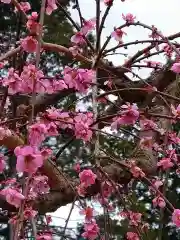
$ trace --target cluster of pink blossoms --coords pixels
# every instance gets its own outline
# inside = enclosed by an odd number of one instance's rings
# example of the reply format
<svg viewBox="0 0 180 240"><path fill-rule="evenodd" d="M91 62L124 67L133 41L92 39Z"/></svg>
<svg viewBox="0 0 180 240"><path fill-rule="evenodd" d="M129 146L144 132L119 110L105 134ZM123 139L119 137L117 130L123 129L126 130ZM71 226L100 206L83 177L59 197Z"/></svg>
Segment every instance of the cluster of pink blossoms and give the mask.
<svg viewBox="0 0 180 240"><path fill-rule="evenodd" d="M138 119L140 114L139 113L138 108L136 104L130 105L132 104L127 103L125 106L125 104L121 106L122 110L121 112L120 110L120 117L116 117L113 119L113 123L111 124L111 128L114 129L118 129L119 126L124 125L131 125L135 124L135 123Z"/></svg>
<svg viewBox="0 0 180 240"><path fill-rule="evenodd" d="M55 10L57 9L57 3L56 5L57 1L55 0L47 0L46 14L47 13L49 15ZM31 7L29 3L27 2L20 2L21 9L25 12L26 12L31 9ZM9 4L11 3L11 0L0 0L2 3Z"/></svg>
<svg viewBox="0 0 180 240"><path fill-rule="evenodd" d="M87 170L83 170L83 171L79 173L80 183L81 184L77 187L78 193L81 196L85 196L86 194L86 189L95 183L96 178L97 178L96 174L93 173L92 170L88 169Z"/></svg>
<svg viewBox="0 0 180 240"><path fill-rule="evenodd" d="M81 93L86 93L87 90L92 83L94 76L94 71L86 69L74 69L67 67L65 67L64 74L64 78L59 80L46 78L41 70L38 70L35 66L35 65L30 64L26 66L25 65L22 72L20 75L12 68L9 69L7 77L5 77L2 81L2 85L4 86L8 86L9 93L11 94L22 93L26 93L28 94L33 92L33 91L37 93L47 93L51 94L57 91L60 91L64 89L73 88Z"/></svg>
<svg viewBox="0 0 180 240"><path fill-rule="evenodd" d="M94 209L90 207L86 207L86 208L80 211L80 214L86 215L85 216L84 233L81 235L85 238L90 239L88 240L93 240L97 238L100 230L97 224L95 219L94 218Z"/></svg>
<svg viewBox="0 0 180 240"><path fill-rule="evenodd" d="M85 41L86 38L85 38L88 33L94 29L95 29L96 19L94 18L91 19L87 21L85 20L84 19L83 26L80 30L80 31L76 33L76 34L71 37L71 42L76 45L80 46L86 43L86 39Z"/></svg>

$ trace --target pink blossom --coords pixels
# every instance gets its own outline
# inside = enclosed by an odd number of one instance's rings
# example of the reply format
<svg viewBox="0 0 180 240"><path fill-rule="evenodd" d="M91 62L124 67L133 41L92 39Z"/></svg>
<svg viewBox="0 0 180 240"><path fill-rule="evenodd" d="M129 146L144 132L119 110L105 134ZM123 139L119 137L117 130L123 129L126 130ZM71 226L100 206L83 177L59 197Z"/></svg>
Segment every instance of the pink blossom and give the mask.
<svg viewBox="0 0 180 240"><path fill-rule="evenodd" d="M148 66L156 68L162 68L162 63L160 62L158 62L146 60L145 61L143 61L147 63L147 67Z"/></svg>
<svg viewBox="0 0 180 240"><path fill-rule="evenodd" d="M125 15L123 13L122 16L123 20L124 20L129 24L134 23L134 21L136 18L137 17L133 16L133 14L129 13Z"/></svg>
<svg viewBox="0 0 180 240"><path fill-rule="evenodd" d="M11 131L9 129L2 127L0 127L0 140L4 140L3 139L12 135Z"/></svg>
<svg viewBox="0 0 180 240"><path fill-rule="evenodd" d="M172 57L173 49L169 44L165 44L167 45L163 46L162 50L164 51L166 56L170 58Z"/></svg>
<svg viewBox="0 0 180 240"><path fill-rule="evenodd" d="M4 66L5 65L4 62L0 62L0 68L1 70Z"/></svg>
<svg viewBox="0 0 180 240"><path fill-rule="evenodd" d="M45 216L46 220L46 221L48 225L52 222L52 218L51 215L47 215Z"/></svg>
<svg viewBox="0 0 180 240"><path fill-rule="evenodd" d="M175 134L177 133L169 133L169 137L170 141L171 141L177 144L180 144L180 138Z"/></svg>
<svg viewBox="0 0 180 240"><path fill-rule="evenodd" d="M74 119L75 127L75 135L77 139L83 139L85 141L90 141L90 140L92 136L92 129L91 131L89 127L90 125L93 121L92 116L89 117L88 114L81 114L77 115Z"/></svg>
<svg viewBox="0 0 180 240"><path fill-rule="evenodd" d="M69 48L70 53L71 52L73 56L76 56L79 52L79 47L76 45Z"/></svg>
<svg viewBox="0 0 180 240"><path fill-rule="evenodd" d="M127 240L140 240L140 239L137 233L133 232L127 232L127 235L126 233Z"/></svg>
<svg viewBox="0 0 180 240"><path fill-rule="evenodd" d="M11 3L11 0L0 0L1 2L7 4Z"/></svg>
<svg viewBox="0 0 180 240"><path fill-rule="evenodd" d="M42 71L36 68L36 66L32 64L28 64L27 66L24 66L23 70L20 76L23 81L21 84L21 92L26 93L32 93L34 91L38 93L47 93L47 90L44 82L44 78L43 80L41 79L45 77ZM36 79L36 81L35 90L34 88L34 79Z"/></svg>
<svg viewBox="0 0 180 240"><path fill-rule="evenodd" d="M108 198L111 194L112 196L112 194L114 191L114 189L112 185L109 181L106 181L102 183L102 189L104 198Z"/></svg>
<svg viewBox="0 0 180 240"><path fill-rule="evenodd" d="M50 189L49 185L48 184L48 177L43 175L39 175L41 176L36 176L34 177L32 182L31 185L32 191L36 193L37 194L48 193Z"/></svg>
<svg viewBox="0 0 180 240"><path fill-rule="evenodd" d="M78 173L80 173L81 168L79 163L76 163L74 166L74 170Z"/></svg>
<svg viewBox="0 0 180 240"><path fill-rule="evenodd" d="M157 164L158 167L162 167L163 170L166 170L174 166L174 165L170 158L162 158Z"/></svg>
<svg viewBox="0 0 180 240"><path fill-rule="evenodd" d="M47 135L48 136L55 136L59 135L56 124L54 122L50 122L50 123L46 125Z"/></svg>
<svg viewBox="0 0 180 240"><path fill-rule="evenodd" d="M47 4L46 13L47 15L51 15L52 12L57 9L57 5L56 2L58 1L54 0L47 0Z"/></svg>
<svg viewBox="0 0 180 240"><path fill-rule="evenodd" d="M84 36L85 35L81 32L77 32L76 34L71 37L71 42L77 44L78 45L82 45L86 43Z"/></svg>
<svg viewBox="0 0 180 240"><path fill-rule="evenodd" d="M39 235L36 237L36 240L52 240L53 239L51 234L50 233L47 233Z"/></svg>
<svg viewBox="0 0 180 240"><path fill-rule="evenodd" d="M158 40L160 37L158 33L159 33L157 28L154 26L152 26L152 32L149 36L149 37L155 39L153 40Z"/></svg>
<svg viewBox="0 0 180 240"><path fill-rule="evenodd" d="M97 237L99 232L99 228L98 225L97 225L95 220L93 220L93 221L89 223L85 223L84 228L85 231L82 235L83 237L91 240L97 239L95 238Z"/></svg>
<svg viewBox="0 0 180 240"><path fill-rule="evenodd" d="M176 118L180 118L180 104L179 104L176 109L172 104L171 107L172 112Z"/></svg>
<svg viewBox="0 0 180 240"><path fill-rule="evenodd" d="M21 40L21 45L24 50L25 51L29 53L31 53L36 52L37 46L38 43L36 39L31 36L27 36L27 37Z"/></svg>
<svg viewBox="0 0 180 240"><path fill-rule="evenodd" d="M17 171L20 172L35 173L39 167L41 167L43 164L43 158L40 152L36 149L30 146L26 146L20 147L19 146L15 148L14 152L17 158L17 162L16 167Z"/></svg>
<svg viewBox="0 0 180 240"><path fill-rule="evenodd" d="M130 170L134 178L142 178L146 175L145 174L142 170L142 169L136 166L132 166Z"/></svg>
<svg viewBox="0 0 180 240"><path fill-rule="evenodd" d="M87 207L79 212L81 213L79 214L85 215L86 222L87 221L88 221L92 220L94 211L94 209L88 206L89 207Z"/></svg>
<svg viewBox="0 0 180 240"><path fill-rule="evenodd" d="M111 36L117 41L122 42L122 39L123 35L127 35L125 32L120 29L117 29L111 33Z"/></svg>
<svg viewBox="0 0 180 240"><path fill-rule="evenodd" d="M104 3L108 6L112 5L113 1L114 0L104 0Z"/></svg>
<svg viewBox="0 0 180 240"><path fill-rule="evenodd" d="M175 227L180 227L180 209L174 209L172 216L172 222L177 226Z"/></svg>
<svg viewBox="0 0 180 240"><path fill-rule="evenodd" d="M30 145L35 146L39 146L42 142L43 141L45 140L45 136L47 132L47 128L45 124L40 123L36 123L30 126L29 127L28 132L29 130L29 141Z"/></svg>
<svg viewBox="0 0 180 240"><path fill-rule="evenodd" d="M21 193L14 189L10 188L5 188L7 189L3 189L0 193L5 196L7 202L12 205L16 207L17 208L19 208L22 202L22 200L26 199L25 198Z"/></svg>
<svg viewBox="0 0 180 240"><path fill-rule="evenodd" d="M65 83L70 87L68 88L74 88L80 92L82 93L86 93L88 88L92 83L94 76L94 71L92 70L84 69L78 68L80 69L74 69L69 67L65 67L64 72L64 79Z"/></svg>
<svg viewBox="0 0 180 240"><path fill-rule="evenodd" d="M29 2L21 2L19 3L22 10L22 11L26 12L30 10L31 8L31 4L30 6ZM15 8L15 12L19 11L17 10L19 9Z"/></svg>
<svg viewBox="0 0 180 240"><path fill-rule="evenodd" d="M11 68L8 70L8 74L7 77L5 77L2 81L3 86L8 86L8 92L11 94L15 94L21 91L22 80L14 69L15 68Z"/></svg>
<svg viewBox="0 0 180 240"><path fill-rule="evenodd" d="M84 197L85 197L85 196L87 192L86 191L86 186L85 188L84 184L79 184L81 185L77 186L77 191L79 196Z"/></svg>
<svg viewBox="0 0 180 240"><path fill-rule="evenodd" d="M37 34L39 30L40 26L38 22L37 23L38 17L38 16L37 12L32 12L30 16L28 16L28 20L26 24L27 29L28 29L31 34Z"/></svg>
<svg viewBox="0 0 180 240"><path fill-rule="evenodd" d="M157 180L153 181L153 185L156 186L154 187L158 189L159 187L163 185L163 182L160 180Z"/></svg>
<svg viewBox="0 0 180 240"><path fill-rule="evenodd" d="M94 29L95 29L96 22L96 18L93 18L87 21L84 20L84 23L82 29L81 27L81 32L85 35L90 31Z"/></svg>
<svg viewBox="0 0 180 240"><path fill-rule="evenodd" d="M119 125L125 125L136 124L134 123L138 120L139 116L139 113L138 108L135 103L134 105L133 103L131 106L128 102L126 105L123 105L121 106L122 110L120 113L122 115L119 117L117 117L112 120L115 121L111 124L111 128L113 129L117 129Z"/></svg>
<svg viewBox="0 0 180 240"><path fill-rule="evenodd" d="M24 217L25 220L29 220L33 218L37 215L37 211L33 210L30 206L30 208L26 208L23 213Z"/></svg>
<svg viewBox="0 0 180 240"><path fill-rule="evenodd" d="M176 73L180 73L180 62L176 63L174 63L171 68L172 71Z"/></svg>
<svg viewBox="0 0 180 240"><path fill-rule="evenodd" d="M129 210L129 215L130 225L138 226L138 225L141 221L142 214L141 213L137 213L130 211Z"/></svg>
<svg viewBox="0 0 180 240"><path fill-rule="evenodd" d="M154 207L160 206L158 207L163 208L167 205L166 204L163 198L159 196L156 197L152 200L153 204Z"/></svg>
<svg viewBox="0 0 180 240"><path fill-rule="evenodd" d="M64 89L68 89L68 87L65 82L64 80L56 80L58 81L54 80L53 79L52 86L53 90L52 93L56 91L60 91ZM48 92L49 94L49 91Z"/></svg>
<svg viewBox="0 0 180 240"><path fill-rule="evenodd" d="M148 119L144 119L140 120L140 126L142 130L148 130L152 129L153 130L157 130L158 128L157 124L153 121Z"/></svg>
<svg viewBox="0 0 180 240"><path fill-rule="evenodd" d="M45 160L46 160L51 157L53 152L52 151L50 148L44 147L46 148L42 148L41 150L41 154L44 159Z"/></svg>
<svg viewBox="0 0 180 240"><path fill-rule="evenodd" d="M83 170L83 171L79 173L80 182L86 187L90 187L89 186L94 184L97 177L96 174L93 173L92 170L88 169L87 170Z"/></svg>

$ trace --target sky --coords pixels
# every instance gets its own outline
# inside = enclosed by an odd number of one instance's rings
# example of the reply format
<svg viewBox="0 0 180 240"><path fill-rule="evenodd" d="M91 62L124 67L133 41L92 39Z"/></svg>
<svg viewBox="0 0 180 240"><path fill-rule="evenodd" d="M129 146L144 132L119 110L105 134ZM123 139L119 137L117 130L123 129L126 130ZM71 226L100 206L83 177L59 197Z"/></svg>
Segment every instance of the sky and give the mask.
<svg viewBox="0 0 180 240"><path fill-rule="evenodd" d="M124 3L119 0L114 0L114 4L107 19L105 23L105 29L103 30L102 41L108 36L109 36L115 26L117 27L123 24L122 13L126 14L131 13L136 16L136 19L148 25L154 25L165 35L170 35L180 31L180 13L179 15L180 7L180 0L126 0ZM124 39L124 42L130 41L141 40L147 40L150 33L150 31L147 31L139 27L133 27L126 29L127 35ZM79 0L82 13L83 17L88 20L89 19L95 17L95 0ZM67 205L67 206L59 208L56 212L51 215L61 218L53 218L53 223L58 225L65 226L65 220L61 219L62 218L66 219L69 213L70 207L72 205ZM76 207L72 214L69 222L68 227L76 227L77 223L83 221L83 216L79 215L79 211ZM124 62L125 58L119 55L108 58L116 65L120 65ZM130 56L138 50L145 47L145 45L140 45L137 49L137 44L136 46L128 49L128 51L124 50L121 52L130 54ZM72 17L75 21L79 20L76 10L71 10ZM141 71L141 75L145 76L148 75L148 71L146 70ZM111 43L108 47L112 47L118 44L114 41L111 41ZM152 60L162 61L164 59L160 57L157 57ZM101 4L102 14L104 13L105 7L103 3Z"/></svg>

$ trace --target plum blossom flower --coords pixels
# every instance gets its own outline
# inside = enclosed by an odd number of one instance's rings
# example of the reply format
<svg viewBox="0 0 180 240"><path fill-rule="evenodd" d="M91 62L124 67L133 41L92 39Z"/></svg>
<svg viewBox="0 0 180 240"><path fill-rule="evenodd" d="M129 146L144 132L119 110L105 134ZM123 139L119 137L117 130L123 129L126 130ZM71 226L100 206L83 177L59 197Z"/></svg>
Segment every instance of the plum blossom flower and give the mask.
<svg viewBox="0 0 180 240"><path fill-rule="evenodd" d="M145 174L142 170L142 169L138 167L134 164L133 165L133 161L130 169L130 170L134 178L142 178L146 175Z"/></svg>
<svg viewBox="0 0 180 240"><path fill-rule="evenodd" d="M56 0L48 0L47 2L46 13L47 15L51 15L52 12L57 9L57 7Z"/></svg>
<svg viewBox="0 0 180 240"><path fill-rule="evenodd" d="M97 237L99 232L99 228L98 225L97 225L95 220L91 221L93 222L85 223L84 228L85 231L82 235L83 237L89 239L89 240L93 240L97 238L95 237Z"/></svg>
<svg viewBox="0 0 180 240"><path fill-rule="evenodd" d="M52 218L51 215L47 215L45 216L46 220L46 223L49 224L52 222Z"/></svg>
<svg viewBox="0 0 180 240"><path fill-rule="evenodd" d="M172 216L172 222L177 226L175 227L180 227L180 209L174 209Z"/></svg>
<svg viewBox="0 0 180 240"><path fill-rule="evenodd" d="M18 73L13 69L15 68L11 68L8 70L8 74L7 77L5 77L2 81L3 86L8 86L8 92L11 94L15 94L21 91L22 80L19 76Z"/></svg>
<svg viewBox="0 0 180 240"><path fill-rule="evenodd" d="M80 182L85 186L83 187L89 187L89 186L94 184L97 177L96 174L93 173L92 170L88 169L87 170L83 170L83 171L79 173Z"/></svg>
<svg viewBox="0 0 180 240"><path fill-rule="evenodd" d="M176 109L172 104L171 107L172 112L176 118L180 118L180 104L179 104Z"/></svg>
<svg viewBox="0 0 180 240"><path fill-rule="evenodd" d="M156 197L152 200L153 204L154 207L160 206L158 207L163 208L167 205L166 204L163 198L159 196Z"/></svg>
<svg viewBox="0 0 180 240"><path fill-rule="evenodd" d="M129 13L125 15L123 13L122 16L123 20L127 21L125 22L129 24L134 23L134 21L136 18L137 17L133 16L133 14Z"/></svg>
<svg viewBox="0 0 180 240"><path fill-rule="evenodd" d="M109 6L112 5L113 1L114 0L104 0L105 5Z"/></svg>
<svg viewBox="0 0 180 240"><path fill-rule="evenodd" d="M77 32L76 34L71 37L71 42L77 44L78 45L82 45L86 43L84 36L85 35L81 32Z"/></svg>
<svg viewBox="0 0 180 240"><path fill-rule="evenodd" d="M38 43L36 39L31 36L27 36L26 38L22 39L21 40L21 45L24 50L25 51L29 53L31 53L36 52L37 46Z"/></svg>
<svg viewBox="0 0 180 240"><path fill-rule="evenodd" d="M166 170L173 167L174 165L170 158L162 158L157 164L158 167L162 167L163 170Z"/></svg>
<svg viewBox="0 0 180 240"><path fill-rule="evenodd" d="M122 42L122 39L123 35L127 35L125 32L120 29L117 29L111 33L111 36L117 41Z"/></svg>
<svg viewBox="0 0 180 240"><path fill-rule="evenodd" d="M93 121L92 115L84 114L80 113L82 114L78 114L74 119L75 126L74 124L75 130L75 135L77 139L83 139L85 141L90 141L90 140L92 136L92 129L91 131L89 127L90 125Z"/></svg>
<svg viewBox="0 0 180 240"><path fill-rule="evenodd" d="M172 71L176 73L180 73L180 62L176 63L174 63L171 68L171 72Z"/></svg>
<svg viewBox="0 0 180 240"><path fill-rule="evenodd" d="M95 29L96 22L96 18L92 18L92 19L86 21L85 19L84 22L82 29L81 27L81 32L85 35L90 31L94 29Z"/></svg>
<svg viewBox="0 0 180 240"><path fill-rule="evenodd" d="M89 207L85 207L87 208L81 210L80 213L80 214L85 215L86 222L87 221L88 221L92 220L94 213L94 209L88 206Z"/></svg>
<svg viewBox="0 0 180 240"><path fill-rule="evenodd" d="M78 173L80 173L81 168L79 163L76 163L73 168L74 168L74 170Z"/></svg>
<svg viewBox="0 0 180 240"><path fill-rule="evenodd" d="M162 68L162 63L160 62L153 61L147 60L143 61L148 65L146 66L157 68Z"/></svg>
<svg viewBox="0 0 180 240"><path fill-rule="evenodd" d="M11 131L9 129L2 127L0 127L0 140L2 140L6 137L8 137L12 135Z"/></svg>
<svg viewBox="0 0 180 240"><path fill-rule="evenodd" d="M48 184L48 177L43 175L39 175L41 176L35 176L33 179L31 186L32 191L37 194L48 193L50 189L49 185Z"/></svg>
<svg viewBox="0 0 180 240"><path fill-rule="evenodd" d="M71 55L76 56L79 52L80 51L78 46L76 45L75 45L71 47L70 46L69 51L73 54Z"/></svg>
<svg viewBox="0 0 180 240"><path fill-rule="evenodd" d="M173 142L177 144L180 144L180 139L177 135L176 133L169 133L169 139L172 143Z"/></svg>
<svg viewBox="0 0 180 240"><path fill-rule="evenodd" d="M80 92L82 93L86 93L88 88L91 84L94 77L94 71L92 70L84 69L78 68L80 69L74 69L69 67L65 67L64 72L64 79L65 83L70 87L68 88L74 88Z"/></svg>
<svg viewBox="0 0 180 240"><path fill-rule="evenodd" d="M17 158L17 162L16 167L17 171L20 172L35 173L39 167L41 167L43 164L43 157L39 151L35 148L30 146L26 146L20 147L19 146L15 148L14 152Z"/></svg>
<svg viewBox="0 0 180 240"><path fill-rule="evenodd" d="M29 2L20 2L19 4L21 9L23 9L21 10L25 12L25 13L29 11L31 8L31 4L30 6ZM15 8L15 12L19 11L17 10L19 9Z"/></svg>
<svg viewBox="0 0 180 240"><path fill-rule="evenodd" d="M127 235L126 233L127 240L139 240L140 239L137 233L133 232L127 232Z"/></svg>
<svg viewBox="0 0 180 240"><path fill-rule="evenodd" d="M29 218L29 220L33 218L37 215L37 211L33 210L30 206L30 208L26 208L23 213L25 221L26 220L28 220Z"/></svg>
<svg viewBox="0 0 180 240"><path fill-rule="evenodd" d="M0 193L1 194L5 196L7 202L12 205L16 207L17 208L19 208L22 202L22 200L26 199L25 198L21 193L14 189L10 188L5 188L7 189L3 189Z"/></svg>
<svg viewBox="0 0 180 240"><path fill-rule="evenodd" d="M134 123L138 120L139 116L139 113L137 105L135 104L130 105L130 103L125 104L127 105L123 105L121 106L122 110L120 113L121 116L120 117L116 117L113 119L113 123L111 124L111 128L114 129L118 129L116 128L120 125L125 125L136 124Z"/></svg>
<svg viewBox="0 0 180 240"><path fill-rule="evenodd" d="M28 16L28 20L26 24L27 29L28 29L31 34L37 34L40 27L39 23L37 22L38 18L38 16L37 12L32 12L30 16Z"/></svg>
<svg viewBox="0 0 180 240"><path fill-rule="evenodd" d="M138 225L141 221L142 214L141 213L137 213L130 211L129 210L129 215L130 225L138 226Z"/></svg>
<svg viewBox="0 0 180 240"><path fill-rule="evenodd" d="M39 235L36 237L36 240L52 240L53 239L51 234L50 233L47 233Z"/></svg>
<svg viewBox="0 0 180 240"><path fill-rule="evenodd" d="M85 197L85 196L87 192L86 191L86 186L85 188L84 184L79 184L81 185L77 186L77 191L79 196Z"/></svg>
<svg viewBox="0 0 180 240"><path fill-rule="evenodd" d="M45 136L47 132L47 129L45 124L40 123L36 123L30 126L29 127L29 141L30 145L35 146L39 146L42 142L43 141L45 140Z"/></svg>

